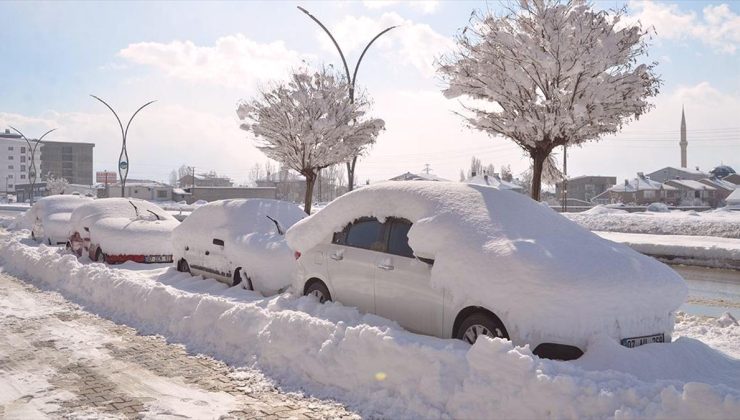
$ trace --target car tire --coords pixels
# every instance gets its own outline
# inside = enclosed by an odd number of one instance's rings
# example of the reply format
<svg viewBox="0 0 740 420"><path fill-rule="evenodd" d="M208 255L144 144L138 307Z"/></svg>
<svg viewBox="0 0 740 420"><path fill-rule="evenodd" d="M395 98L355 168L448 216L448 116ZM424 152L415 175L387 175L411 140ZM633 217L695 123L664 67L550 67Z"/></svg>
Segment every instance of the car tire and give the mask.
<svg viewBox="0 0 740 420"><path fill-rule="evenodd" d="M33 230L31 230L31 237L34 241L36 240L36 236Z"/></svg>
<svg viewBox="0 0 740 420"><path fill-rule="evenodd" d="M245 272L244 276L247 280L243 283L242 272L242 268L240 267L234 271L232 282L232 287L241 284L244 289L249 290L254 290L253 285L249 276Z"/></svg>
<svg viewBox="0 0 740 420"><path fill-rule="evenodd" d="M319 299L320 303L330 302L332 299L329 291L326 285L321 281L314 281L306 287L304 295L307 296L312 295Z"/></svg>
<svg viewBox="0 0 740 420"><path fill-rule="evenodd" d="M474 344L478 337L485 335L494 338L501 338L509 340L509 335L501 321L491 314L484 312L476 312L464 318L457 331L455 337L470 344Z"/></svg>
<svg viewBox="0 0 740 420"><path fill-rule="evenodd" d="M180 272L184 272L188 273L192 275L189 265L185 259L180 259L177 264L176 270Z"/></svg>
<svg viewBox="0 0 740 420"><path fill-rule="evenodd" d="M52 242L50 238L47 238L47 242L50 247L52 244Z"/></svg>

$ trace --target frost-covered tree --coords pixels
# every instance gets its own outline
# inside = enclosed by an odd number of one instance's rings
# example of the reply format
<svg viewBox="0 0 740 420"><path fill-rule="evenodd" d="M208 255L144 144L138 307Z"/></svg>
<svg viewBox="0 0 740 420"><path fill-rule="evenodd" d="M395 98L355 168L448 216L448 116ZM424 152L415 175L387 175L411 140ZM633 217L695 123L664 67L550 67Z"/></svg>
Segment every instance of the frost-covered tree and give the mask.
<svg viewBox="0 0 740 420"><path fill-rule="evenodd" d="M532 198L539 200L543 167L555 146L578 145L617 131L632 118L637 118L652 108L647 99L657 95L661 81L654 73L655 63L645 64L640 61L647 53L649 34L639 23L629 24L624 22L625 10L597 11L583 0L519 0L519 7L503 16L474 12L468 25L456 38L457 49L441 60L439 71L448 85L443 92L448 98L467 97L478 101L465 106L471 114L465 118L471 127L496 136L502 136L515 142L533 159Z"/></svg>
<svg viewBox="0 0 740 420"><path fill-rule="evenodd" d="M314 184L319 170L339 163L343 163L362 153L365 147L374 142L378 134L384 127L384 120L365 117L370 102L364 94L355 91L354 103L349 100L347 81L326 68L314 72L304 69L293 72L289 82L276 84L269 90L261 92L257 98L239 104L237 114L242 121L241 128L253 134L258 142L258 148L270 158L297 172L305 177L306 187L304 209L310 215Z"/></svg>
<svg viewBox="0 0 740 420"><path fill-rule="evenodd" d="M64 178L59 178L55 177L52 173L48 173L45 181L47 189L49 190L52 195L60 194L64 194L65 189L69 184L68 180Z"/></svg>

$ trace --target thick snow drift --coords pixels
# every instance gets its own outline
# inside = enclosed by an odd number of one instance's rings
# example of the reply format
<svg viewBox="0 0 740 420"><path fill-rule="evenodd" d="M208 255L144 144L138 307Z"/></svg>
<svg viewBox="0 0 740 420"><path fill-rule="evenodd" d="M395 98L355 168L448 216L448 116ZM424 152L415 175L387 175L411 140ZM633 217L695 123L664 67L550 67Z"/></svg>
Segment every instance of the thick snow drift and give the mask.
<svg viewBox="0 0 740 420"><path fill-rule="evenodd" d="M99 264L84 264L57 248L24 245L23 239L0 238L0 264L4 270L30 279L41 287L55 289L94 312L135 327L144 333L162 334L170 341L184 343L191 352L205 352L235 365L254 364L289 390L302 390L315 396L336 398L369 417L392 418L734 418L740 410L740 362L688 337L671 344L651 344L628 350L607 337L597 336L580 362L557 362L536 358L527 347L514 347L510 341L481 339L472 347L462 342L416 335L402 330L391 322L333 303L321 305L311 297L295 298L286 294L269 298L258 297L255 293L178 273L172 268L152 268L130 263L114 268ZM724 330L736 335L739 327L728 325Z"/></svg>
<svg viewBox="0 0 740 420"><path fill-rule="evenodd" d="M65 242L69 235L69 225L71 212L80 206L86 203L93 202L91 198L75 195L53 195L41 198L25 213L25 220L23 224L30 228L37 240L54 244L58 242Z"/></svg>
<svg viewBox="0 0 740 420"><path fill-rule="evenodd" d="M341 231L345 225L361 217L402 217L414 223L407 236L416 256L435 260L431 275L432 286L452 295L453 300L487 308L500 317L515 343L538 343L544 341L573 345L584 349L590 336L603 333L617 339L660 333L670 334L673 327L673 313L684 301L688 290L683 279L667 266L621 245L603 239L523 195L483 186L440 182L398 181L364 187L338 198L321 211L297 223L287 234L288 244L295 250L303 252L322 242L329 242L333 233Z"/></svg>
<svg viewBox="0 0 740 420"><path fill-rule="evenodd" d="M302 210L290 202L265 199L233 199L213 202L199 207L172 232L172 239L175 263L184 257L192 266L197 263L222 273L232 273L237 268L241 268L249 277L255 290L265 294L272 294L290 284L295 268L294 256L284 239L284 232L294 224L306 216ZM201 262L193 259L199 257L207 249L213 258L205 259ZM224 241L223 247L214 247L212 242L215 237ZM271 218L279 223L279 229Z"/></svg>
<svg viewBox="0 0 740 420"><path fill-rule="evenodd" d="M123 198L99 199L81 206L72 213L70 223L71 227L70 233L78 232L83 238L90 238L91 244L98 245L107 255L172 255L171 232L179 223L174 217L154 204L143 200Z"/></svg>
<svg viewBox="0 0 740 420"><path fill-rule="evenodd" d="M585 212L579 213L564 213L564 216L592 231L603 231L671 235L684 235L715 236L740 239L740 211L731 211L727 208L701 212L676 210L668 213L643 212L633 213L602 211L606 207L598 206Z"/></svg>

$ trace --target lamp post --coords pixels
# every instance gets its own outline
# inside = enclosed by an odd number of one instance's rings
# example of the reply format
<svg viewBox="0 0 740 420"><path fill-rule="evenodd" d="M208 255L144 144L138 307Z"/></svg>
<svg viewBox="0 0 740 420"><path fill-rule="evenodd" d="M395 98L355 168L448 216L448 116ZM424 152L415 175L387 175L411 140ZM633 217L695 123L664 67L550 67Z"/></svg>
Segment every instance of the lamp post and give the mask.
<svg viewBox="0 0 740 420"><path fill-rule="evenodd" d="M375 37L371 39L362 52L354 68L354 72L350 76L350 70L342 50L337 42L331 33L322 22L305 9L299 6L297 6L299 10L303 12L320 26L330 38L340 55L346 75L349 86L349 92L350 102L354 104L355 83L358 70L363 58L370 47L379 37L397 27L397 25L391 26L378 33ZM348 190L352 192L354 183L354 174L358 156L354 156L351 162L347 162L348 180Z"/></svg>
<svg viewBox="0 0 740 420"><path fill-rule="evenodd" d="M126 147L127 137L127 133L131 123L135 116L145 107L157 101L151 101L144 104L135 111L129 120L125 128L117 114L110 105L100 98L94 95L89 95L104 104L114 115L119 125L122 136L122 147L120 155L119 153L118 170L122 181L121 192L121 197L125 197L125 185L129 168L129 158Z"/></svg>
<svg viewBox="0 0 740 420"><path fill-rule="evenodd" d="M35 157L37 148L45 136L57 129L52 129L48 131L41 136L37 139L33 140L33 146L29 139L21 132L17 129L11 126L9 127L19 134L27 143L31 156L29 168L29 180L31 184L31 188L29 196L29 201L32 206L33 203L35 184L37 177L37 171L35 163ZM7 178L6 180L6 195L7 193Z"/></svg>

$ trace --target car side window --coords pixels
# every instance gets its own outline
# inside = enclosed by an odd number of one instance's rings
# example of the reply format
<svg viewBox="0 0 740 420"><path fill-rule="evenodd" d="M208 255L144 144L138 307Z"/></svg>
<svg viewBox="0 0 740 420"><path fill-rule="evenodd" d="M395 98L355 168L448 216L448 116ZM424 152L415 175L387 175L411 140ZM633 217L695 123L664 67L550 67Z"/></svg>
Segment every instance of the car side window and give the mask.
<svg viewBox="0 0 740 420"><path fill-rule="evenodd" d="M402 219L391 219L387 222L390 226L390 229L388 237L388 253L401 256L412 258L414 257L413 251L408 244L408 233L412 225L409 221Z"/></svg>
<svg viewBox="0 0 740 420"><path fill-rule="evenodd" d="M345 229L346 234L343 239L343 244L349 246L377 251L385 251L384 230L384 225L374 218L363 218L354 222Z"/></svg>

